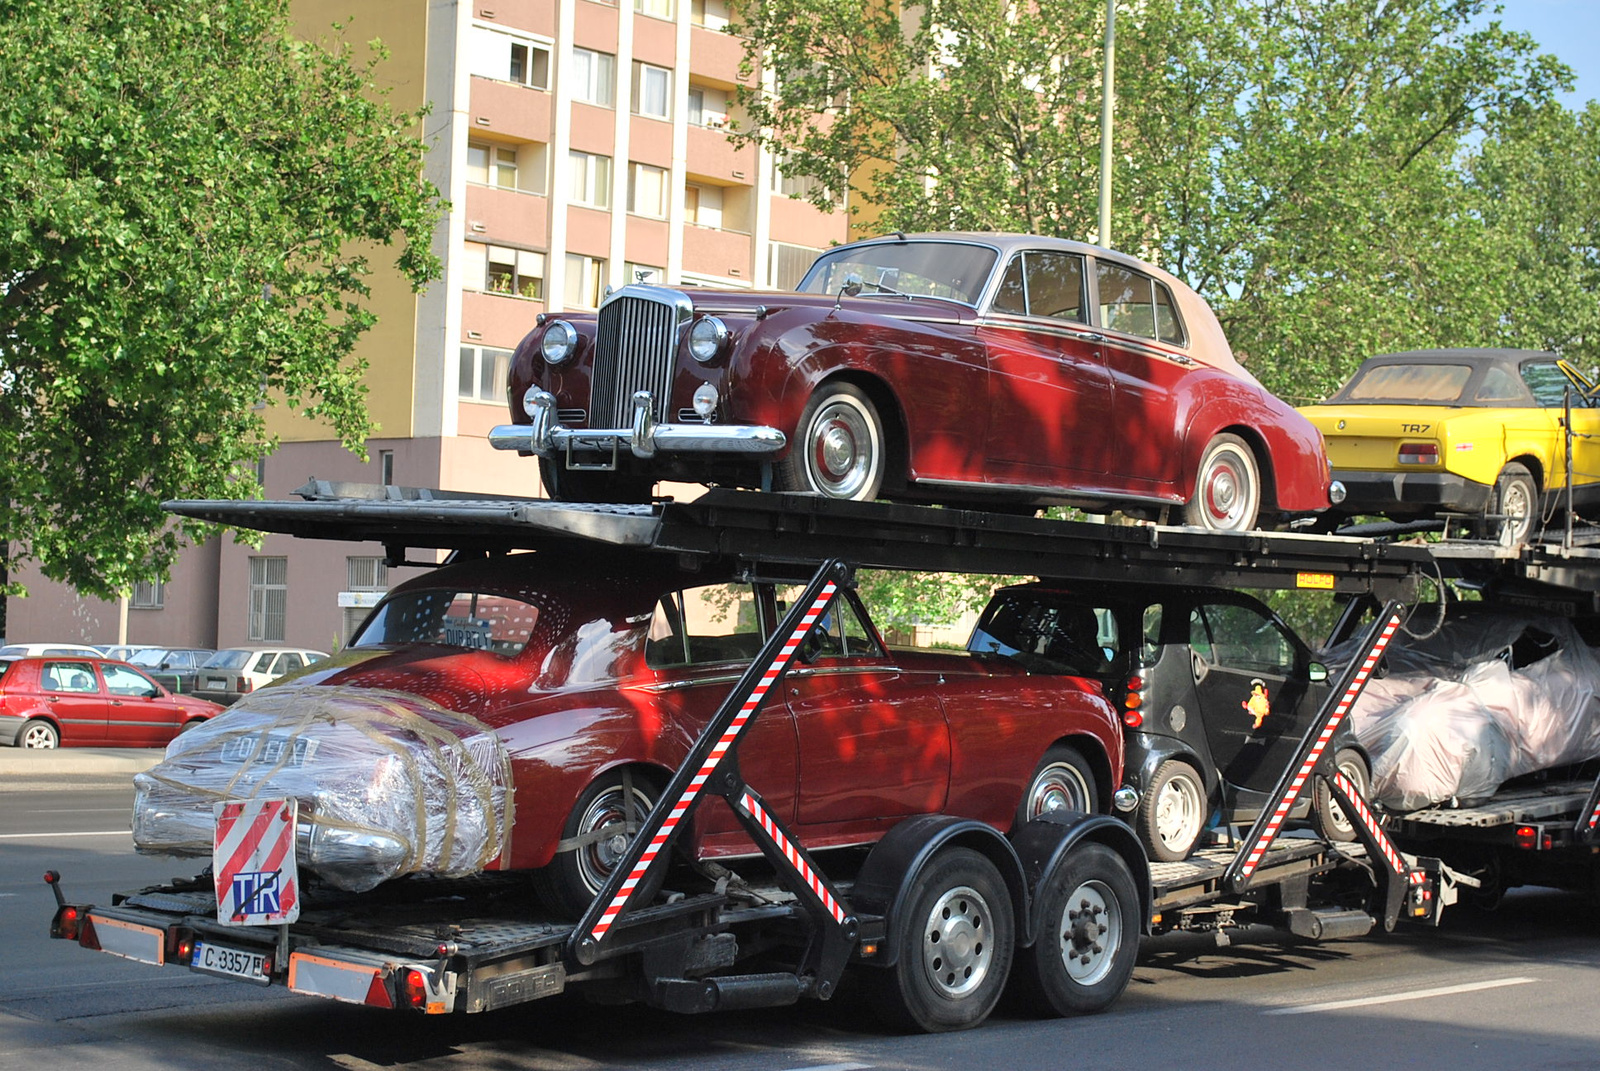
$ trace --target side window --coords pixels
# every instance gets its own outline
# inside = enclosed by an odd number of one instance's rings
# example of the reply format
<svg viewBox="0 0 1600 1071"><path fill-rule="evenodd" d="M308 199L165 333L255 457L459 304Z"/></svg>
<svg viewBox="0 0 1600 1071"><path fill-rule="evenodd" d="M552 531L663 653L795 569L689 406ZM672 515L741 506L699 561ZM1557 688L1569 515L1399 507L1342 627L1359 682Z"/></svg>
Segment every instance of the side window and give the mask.
<svg viewBox="0 0 1600 1071"><path fill-rule="evenodd" d="M824 616L819 621L813 632L817 646L813 649L817 657L881 657L883 653L860 616L856 606L846 597L841 596L835 599Z"/></svg>
<svg viewBox="0 0 1600 1071"><path fill-rule="evenodd" d="M280 660L278 670L280 675L298 670L304 667L304 660L300 654L292 652L284 655Z"/></svg>
<svg viewBox="0 0 1600 1071"><path fill-rule="evenodd" d="M763 639L755 593L748 584L716 584L669 593L658 600L649 630L645 650L647 666L662 668L730 662L748 663L760 649Z"/></svg>
<svg viewBox="0 0 1600 1071"><path fill-rule="evenodd" d="M99 688L93 669L88 663L51 662L44 665L41 670L41 684L44 690L67 693L84 694L98 693Z"/></svg>
<svg viewBox="0 0 1600 1071"><path fill-rule="evenodd" d="M993 304L993 311L1024 316L1027 312L1027 296L1024 275L1024 254L1018 254L1013 257L1008 265Z"/></svg>
<svg viewBox="0 0 1600 1071"><path fill-rule="evenodd" d="M1099 292L1100 323L1103 327L1122 332L1178 345L1184 342L1184 330L1169 289L1142 273L1117 264L1096 261L1096 276Z"/></svg>
<svg viewBox="0 0 1600 1071"><path fill-rule="evenodd" d="M1475 401L1512 404L1525 403L1528 399L1528 392L1521 380L1509 370L1498 366L1492 366L1487 371L1475 395Z"/></svg>
<svg viewBox="0 0 1600 1071"><path fill-rule="evenodd" d="M994 312L1021 314L1085 323L1083 258L1074 254L1044 251L1016 254L1008 266L993 304Z"/></svg>
<svg viewBox="0 0 1600 1071"><path fill-rule="evenodd" d="M1212 647L1209 657L1220 665L1238 669L1287 675L1294 670L1294 647L1276 622L1252 607L1229 604L1210 604L1202 609L1209 628Z"/></svg>
<svg viewBox="0 0 1600 1071"><path fill-rule="evenodd" d="M1154 665L1160 655L1162 619L1162 605L1158 603L1146 607L1142 616L1141 663L1145 665Z"/></svg>
<svg viewBox="0 0 1600 1071"><path fill-rule="evenodd" d="M264 652L256 658L252 671L265 674L271 672L271 666L274 660L274 655L270 652Z"/></svg>
<svg viewBox="0 0 1600 1071"><path fill-rule="evenodd" d="M1190 613L1190 631L1189 642L1192 649L1210 662L1215 660L1214 649L1202 607L1194 607Z"/></svg>
<svg viewBox="0 0 1600 1071"><path fill-rule="evenodd" d="M1585 407L1588 398L1562 371L1555 362L1525 364L1520 369L1522 380L1532 394L1537 405L1544 408L1561 408L1565 405L1567 388L1572 388L1572 403L1574 407Z"/></svg>
<svg viewBox="0 0 1600 1071"><path fill-rule="evenodd" d="M159 693L154 685L140 673L128 667L112 665L104 665L103 670L107 691L114 695L133 697L153 697Z"/></svg>

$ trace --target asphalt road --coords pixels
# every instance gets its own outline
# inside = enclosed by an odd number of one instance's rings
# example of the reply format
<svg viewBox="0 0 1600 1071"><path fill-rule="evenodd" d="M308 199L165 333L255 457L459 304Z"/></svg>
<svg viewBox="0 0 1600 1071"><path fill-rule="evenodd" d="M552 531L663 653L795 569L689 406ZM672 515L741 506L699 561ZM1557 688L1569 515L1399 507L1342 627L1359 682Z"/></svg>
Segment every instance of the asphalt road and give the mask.
<svg viewBox="0 0 1600 1071"><path fill-rule="evenodd" d="M1594 1014L1594 983L1600 976L1600 936L1589 908L1576 897L1524 889L1492 917L1457 910L1440 930L1413 930L1320 946L1278 939L1221 948L1199 935L1175 935L1147 943L1130 991L1107 1015L1071 1020L1033 1020L1000 1013L981 1029L956 1035L900 1037L884 1033L846 990L827 1004L689 1018L632 1007L595 1007L569 995L489 1015L426 1019L309 999L165 968L147 967L45 937L54 902L40 875L53 866L74 900L105 900L114 889L134 887L196 869L188 862L135 856L126 829L131 790L115 781L91 787L0 792L0 1069L92 1065L111 1071L157 1068L276 1068L579 1069L631 1067L679 1071L832 1071L993 1067L1006 1069L1275 1068L1589 1071L1600 1066L1600 1018Z"/></svg>

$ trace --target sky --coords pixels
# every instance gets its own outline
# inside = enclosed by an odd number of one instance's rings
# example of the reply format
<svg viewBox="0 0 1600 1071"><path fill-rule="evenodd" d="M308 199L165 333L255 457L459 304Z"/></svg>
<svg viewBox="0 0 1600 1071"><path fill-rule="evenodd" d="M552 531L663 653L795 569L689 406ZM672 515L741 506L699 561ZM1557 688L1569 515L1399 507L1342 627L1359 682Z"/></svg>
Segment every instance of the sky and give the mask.
<svg viewBox="0 0 1600 1071"><path fill-rule="evenodd" d="M1554 54L1575 71L1577 90L1565 97L1565 104L1579 110L1589 101L1600 98L1600 0L1501 0L1502 11L1495 16L1506 28L1527 32L1540 44L1541 51Z"/></svg>

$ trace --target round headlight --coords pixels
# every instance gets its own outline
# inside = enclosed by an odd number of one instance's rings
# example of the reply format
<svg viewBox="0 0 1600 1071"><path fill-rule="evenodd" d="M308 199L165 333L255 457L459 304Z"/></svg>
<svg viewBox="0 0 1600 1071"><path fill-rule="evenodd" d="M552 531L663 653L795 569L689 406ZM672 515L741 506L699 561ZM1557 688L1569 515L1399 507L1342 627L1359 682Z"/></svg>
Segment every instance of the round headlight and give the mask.
<svg viewBox="0 0 1600 1071"><path fill-rule="evenodd" d="M578 340L577 330L570 322L563 320L553 320L546 328L541 343L541 352L546 362L552 365L560 364L571 357L575 351Z"/></svg>
<svg viewBox="0 0 1600 1071"><path fill-rule="evenodd" d="M689 334L689 350L694 359L702 363L707 363L719 356L726 345L729 337L729 331L725 323L716 316L706 316L700 318L691 326Z"/></svg>

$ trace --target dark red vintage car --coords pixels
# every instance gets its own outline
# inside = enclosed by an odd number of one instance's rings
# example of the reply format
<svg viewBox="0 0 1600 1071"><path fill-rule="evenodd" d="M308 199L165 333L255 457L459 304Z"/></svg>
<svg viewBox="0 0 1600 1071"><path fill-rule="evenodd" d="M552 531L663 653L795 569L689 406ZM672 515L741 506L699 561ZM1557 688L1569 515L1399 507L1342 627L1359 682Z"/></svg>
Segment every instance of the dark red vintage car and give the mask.
<svg viewBox="0 0 1600 1071"><path fill-rule="evenodd" d="M224 709L217 704L187 696L173 695L132 666L118 661L60 656L21 659L8 663L0 677L0 744L45 749L63 746L152 747L165 744L182 731L209 718Z"/></svg>
<svg viewBox="0 0 1600 1071"><path fill-rule="evenodd" d="M447 797L426 786L413 797L392 791L391 768L413 759L384 735L392 724L437 749L446 711L489 734L510 772L508 842L479 869L530 869L549 904L575 915L587 906L626 846L628 825L641 819L779 619L787 589L773 583L740 581L727 567L690 572L671 561L610 560L542 552L444 566L388 592L348 649L286 686L271 686L243 699L207 730L186 736L141 786L133 827L140 850L210 854L212 784L224 781L233 795L298 795L301 815L326 825L303 843L299 865L360 887L410 870L446 871L440 862L399 862L400 826L425 807L447 814L451 837L463 839L478 810L461 775ZM1007 657L889 649L852 592L835 602L741 744L738 763L745 779L811 850L870 844L907 816L943 812L983 820L1001 829L1055 806L1106 813L1123 772L1121 726L1097 685L1072 676L1033 676ZM703 859L740 857L756 851L726 806L708 800L687 845ZM257 733L251 720L275 702L280 716ZM471 744L485 772L501 765L479 742ZM376 749L364 761L340 734Z"/></svg>
<svg viewBox="0 0 1600 1071"><path fill-rule="evenodd" d="M555 498L596 501L641 499L660 478L805 492L847 499L896 498L1004 507L1058 503L1107 508L1222 530L1251 529L1260 516L1304 515L1328 508L1336 494L1318 431L1238 365L1211 309L1191 288L1159 268L1111 251L1075 242L1030 236L969 233L885 237L822 253L794 293L737 293L629 285L606 296L598 313L544 314L512 358L509 391L512 421L490 433L494 446L538 455L545 484Z"/></svg>

